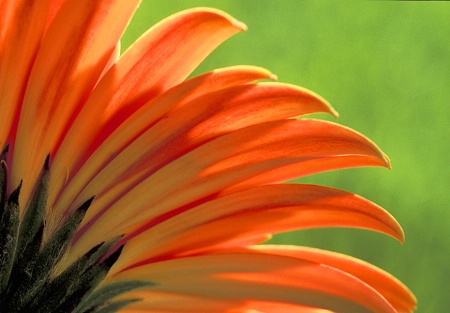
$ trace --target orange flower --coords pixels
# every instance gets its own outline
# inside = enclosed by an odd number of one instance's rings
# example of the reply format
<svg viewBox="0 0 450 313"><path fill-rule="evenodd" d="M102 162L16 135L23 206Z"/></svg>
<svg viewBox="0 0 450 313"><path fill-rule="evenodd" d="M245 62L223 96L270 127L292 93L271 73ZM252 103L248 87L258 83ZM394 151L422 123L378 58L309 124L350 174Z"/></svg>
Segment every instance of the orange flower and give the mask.
<svg viewBox="0 0 450 313"><path fill-rule="evenodd" d="M308 90L288 84L256 81L274 79L274 75L264 69L248 66L228 67L185 80L209 53L230 36L245 29L244 25L219 10L193 9L169 17L152 28L121 56L119 39L140 1L134 0L45 0L39 1L7 0L0 3L0 145L2 149L0 175L0 308L9 312L388 312L412 312L416 301L408 289L394 278L373 266L347 256L305 247L257 245L276 233L314 227L358 227L385 233L403 241L402 229L391 215L375 204L350 193L322 186L279 183L293 178L336 169L363 166L389 166L389 161L376 145L359 133L333 123L296 117L315 112L336 113L325 100Z"/></svg>

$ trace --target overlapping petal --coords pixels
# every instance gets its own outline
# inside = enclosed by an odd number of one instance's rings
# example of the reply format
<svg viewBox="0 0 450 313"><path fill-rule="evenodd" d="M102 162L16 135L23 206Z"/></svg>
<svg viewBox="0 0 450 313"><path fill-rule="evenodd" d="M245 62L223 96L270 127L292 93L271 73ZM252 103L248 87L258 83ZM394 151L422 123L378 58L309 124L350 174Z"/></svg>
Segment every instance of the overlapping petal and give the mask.
<svg viewBox="0 0 450 313"><path fill-rule="evenodd" d="M76 172L105 139L123 123L127 122L130 116L155 97L170 88L182 82L208 54L227 38L246 28L243 24L223 13L215 10L188 10L165 19L151 29L126 51L104 76L83 107L64 139L53 163L56 172L61 173L70 180ZM58 181L54 189L61 190L65 181Z"/></svg>
<svg viewBox="0 0 450 313"><path fill-rule="evenodd" d="M152 262L176 257L210 252L226 248L240 247L258 243L258 239L276 233L299 229L323 227L354 227L370 229L388 234L403 241L403 231L392 216L374 203L350 193L326 187L311 185L286 185L270 185L252 188L208 201L192 208L170 212L159 219L146 225L124 240L128 241L123 256L112 270L113 273L143 262Z"/></svg>
<svg viewBox="0 0 450 313"><path fill-rule="evenodd" d="M108 190L114 187L119 179L123 183L134 184L161 167L196 147L221 135L256 124L319 111L332 112L324 100L307 91L300 88L282 84L243 85L226 88L215 92L203 94L189 101L184 92L159 99L154 106L150 106L147 114L139 112L135 116L140 120L133 123L127 123L132 130L121 129L117 134L123 138L126 133L129 139L128 146L119 144L124 141L112 135L105 144L101 146L80 170L72 185L75 185L74 189L80 193L74 203L66 202L59 206L65 207L76 206L90 193L102 195ZM155 120L161 119L161 109L166 110L176 104L180 106L187 101L190 102L168 115L151 127ZM98 184L99 180L103 182L106 176L110 180L110 185ZM109 164L104 161L112 154L117 155ZM72 186L67 186L64 196L68 196ZM86 187L80 184L84 182L90 182ZM83 174L90 170L89 176ZM98 157L104 162L99 164ZM141 146L148 146L142 150Z"/></svg>
<svg viewBox="0 0 450 313"><path fill-rule="evenodd" d="M266 301L276 303L288 303L325 309L335 312L364 312L395 313L396 311L376 290L357 278L335 268L317 263L281 255L272 255L245 250L240 252L212 255L202 255L170 260L148 264L125 271L114 276L115 282L124 279L147 279L157 283L150 291L179 295L203 296L212 299L225 300L237 303L254 300L256 305L253 309L259 310L257 306L258 301ZM148 304L148 308L151 312L151 296L143 302ZM183 312L183 307L176 308ZM129 296L134 297L132 292Z"/></svg>
<svg viewBox="0 0 450 313"><path fill-rule="evenodd" d="M261 68L246 66L238 66L217 70L188 80L176 86L147 103L134 113L123 123L118 126L92 154L86 162L75 171L73 177L68 177L66 163L59 163L60 157L65 155L66 151L61 151L53 164L54 171L57 175L51 182L51 192L49 196L50 211L49 222L50 229L59 222L62 216L73 210L77 205L73 203L75 196L81 199L78 195L103 167L107 166L111 159L111 155L117 155L135 140L141 134L173 111L184 106L199 97L234 86L240 86L261 79L274 78L271 73ZM148 151L141 149L142 154ZM64 192L59 191L64 187Z"/></svg>
<svg viewBox="0 0 450 313"><path fill-rule="evenodd" d="M63 3L47 30L37 53L23 98L23 102L14 147L11 175L11 185L14 189L24 177L29 178L22 184L21 201L26 204L33 188L32 182L36 180L42 167L43 162L48 155L55 152L62 135L71 124L71 120L77 114L92 91L116 47L118 41L122 35L138 4L139 0L106 0L96 1L84 0L80 1L68 0Z"/></svg>
<svg viewBox="0 0 450 313"><path fill-rule="evenodd" d="M1 96L0 103L0 115L2 119L2 124L0 127L0 146L3 148L7 143L11 143L11 139L14 135L17 119L21 106L28 80L29 74L39 48L45 28L50 4L51 0L34 1L31 3L27 0L19 0L15 1L0 1L0 92Z"/></svg>
<svg viewBox="0 0 450 313"><path fill-rule="evenodd" d="M159 94L173 86L182 82L209 53L227 38L239 31L243 30L246 26L224 13L214 10L189 10L168 18L151 29L134 44L103 77L72 125L55 157L53 165L59 179L52 186L53 195L59 194L67 180L71 180L77 171L106 138L123 123L129 124L128 120L133 113L143 114L139 109ZM87 168L92 173L99 169ZM132 132L131 137L137 135ZM120 152L121 147L116 147ZM213 82L208 79L208 83Z"/></svg>
<svg viewBox="0 0 450 313"><path fill-rule="evenodd" d="M260 252L265 252L272 254L288 256L323 264L339 269L360 279L370 285L386 298L398 312L411 312L415 309L416 299L408 288L394 277L378 268L366 262L341 254L307 247L289 246L254 246L253 248Z"/></svg>
<svg viewBox="0 0 450 313"><path fill-rule="evenodd" d="M143 180L120 193L114 188L121 188L124 182L123 178L107 190L110 196L98 194L85 220L81 235L75 245L73 251L75 257L80 246L86 248L94 244L94 238L119 235L137 224L148 221L173 210L217 193L252 176L287 165L327 156L355 155L384 158L382 153L363 136L339 125L328 122L303 119L305 120L285 120L269 122L247 127L216 138L186 153L164 166L146 173L140 168L137 174L143 175ZM113 160L118 164L113 168L119 170L137 153L137 149L124 152L123 160L119 155ZM160 156L155 153L152 157L156 163ZM163 133L156 133L153 138L158 138ZM166 149L179 147L164 145Z"/></svg>
<svg viewBox="0 0 450 313"><path fill-rule="evenodd" d="M27 254L34 248L41 265L46 265L46 256L55 257L45 274L47 279L38 295L46 295L68 271L75 263L83 272L99 270L99 286L142 279L152 283L118 296L115 300L138 299L119 312L227 312L231 313L278 312L332 313L345 312L410 313L415 307L415 298L404 285L388 274L369 264L340 254L304 247L257 245L276 233L314 227L354 227L382 232L403 242L403 231L395 219L386 211L372 202L350 193L322 186L278 183L297 177L348 167L367 166L390 166L389 160L377 146L363 135L334 123L302 118L305 114L321 112L337 116L333 108L321 97L306 89L286 84L258 81L276 78L265 69L248 66L224 68L185 80L205 57L227 38L245 29L245 25L225 13L211 9L194 9L175 14L154 26L121 56L120 38L140 0L53 0L31 1L0 1L0 117L0 147L10 149L4 164L8 164L8 194L19 186L22 219L33 190L37 189L36 212L45 212L45 219L37 219L42 225L32 224L31 238L25 238ZM29 283L28 272L9 297ZM38 189L39 177L44 161L47 175ZM61 228L62 248L52 238ZM17 273L21 274L20 261L13 264ZM35 295L38 302L25 304L38 307L41 299ZM94 288L88 279L85 288Z"/></svg>

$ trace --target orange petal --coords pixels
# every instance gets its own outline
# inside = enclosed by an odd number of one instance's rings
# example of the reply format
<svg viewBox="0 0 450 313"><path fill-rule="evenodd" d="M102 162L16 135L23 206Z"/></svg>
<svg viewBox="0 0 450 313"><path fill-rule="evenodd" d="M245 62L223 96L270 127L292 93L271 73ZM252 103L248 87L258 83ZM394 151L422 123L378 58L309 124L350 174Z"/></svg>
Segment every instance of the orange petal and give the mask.
<svg viewBox="0 0 450 313"><path fill-rule="evenodd" d="M202 62L204 58L226 39L238 32L246 29L245 25L223 12L212 9L190 9L173 15L160 22L150 29L125 52L115 67L99 88L105 96L113 96L108 102L106 114L111 116L120 110L129 109L129 106L136 108L143 104L139 99L144 99L145 102L157 95L180 83ZM114 80L115 84L111 85L110 79Z"/></svg>
<svg viewBox="0 0 450 313"><path fill-rule="evenodd" d="M416 300L414 296L408 288L394 277L388 273L366 262L345 255L313 248L293 246L275 246L264 245L253 247L259 252L265 252L272 254L287 256L324 264L336 268L352 275L365 282L374 288L382 295L400 312L412 312L416 306Z"/></svg>
<svg viewBox="0 0 450 313"><path fill-rule="evenodd" d="M250 300L230 299L224 300L184 294L179 294L149 290L139 290L127 295L123 297L118 297L117 300L125 299L131 297L143 300L130 304L119 312L124 313L150 312L155 313L246 313L257 313L261 312L280 313L333 313L327 310L308 307L286 303L276 303L268 301L258 300Z"/></svg>
<svg viewBox="0 0 450 313"><path fill-rule="evenodd" d="M86 233L81 233L80 244L78 248L87 249L99 239L106 240L105 236L114 236L122 233L128 228L190 203L200 200L251 177L287 164L300 163L305 160L335 155L356 155L382 158L383 154L364 137L344 127L328 122L313 120L287 120L260 124L242 129L215 139L180 157L147 177L134 187L129 188L126 194L114 193L115 189L120 190L122 181L110 191L109 197L98 195L91 207L83 224L90 223ZM124 157L132 159L135 151L131 150ZM103 214L97 220L92 218L99 212ZM164 134L155 134L156 138ZM123 162L117 164L123 167ZM127 207L126 212L121 208ZM94 221L95 227L90 226Z"/></svg>
<svg viewBox="0 0 450 313"><path fill-rule="evenodd" d="M159 224L143 225L144 231L130 240L126 238L127 243L123 254L114 269L119 270L150 259L155 260L167 258L174 255L188 255L201 253L225 247L242 246L257 243L254 239L269 234L315 227L350 227L363 228L378 231L392 236L403 241L403 232L400 226L389 213L373 203L363 198L347 192L322 186L308 185L291 185L286 184L257 187L249 189L209 201L186 211L168 215L164 221L161 217Z"/></svg>
<svg viewBox="0 0 450 313"><path fill-rule="evenodd" d="M287 164L243 180L237 184L223 190L219 193L224 194L232 193L237 190L240 190L257 185L279 183L309 175L340 169L373 166L381 166L390 168L389 159L383 153L382 157L378 156L356 155L335 155L303 161L302 163Z"/></svg>
<svg viewBox="0 0 450 313"><path fill-rule="evenodd" d="M237 311L235 308L241 305L238 301L225 301L223 300L185 294L177 294L151 290L152 289L142 290L141 289L127 295L118 297L117 300L126 299L131 296L132 298L143 299L132 305L128 305L125 309L121 309L120 313L127 312L150 312L155 313L162 312L167 313L171 312L176 313L180 312L203 313L209 313L244 312L242 311Z"/></svg>
<svg viewBox="0 0 450 313"><path fill-rule="evenodd" d="M46 29L50 26L54 19L57 14L65 2L67 2L67 0L53 0L49 1L51 2L47 18Z"/></svg>
<svg viewBox="0 0 450 313"><path fill-rule="evenodd" d="M49 0L36 1L22 0L17 0L13 1L0 1L0 92L1 96L0 107L0 114L2 121L0 128L0 150L2 150L7 142L11 143L13 138L16 121L20 108L29 74L42 38L48 13Z"/></svg>
<svg viewBox="0 0 450 313"><path fill-rule="evenodd" d="M126 188L127 184L132 184L171 161L198 146L221 135L256 124L314 112L326 112L333 113L325 101L310 92L297 87L284 84L260 84L256 85L245 85L228 88L193 99L191 104L183 107L173 112L136 139L137 131L131 132L127 137L134 140L122 153L121 149L124 145L116 146L122 141L113 135L108 142L108 149L99 149L82 169L83 172L89 169L89 165L95 160L95 156L103 156L102 161L108 160L109 155L118 155L115 159L110 162L84 189L91 194L99 195L113 188L119 179ZM147 120L140 118L141 123L134 123L128 125L142 125L141 129L148 123L152 123L153 119ZM94 174L101 170L102 162L97 167L89 170ZM146 149L141 149L149 142L153 144ZM78 199L82 199L87 196L83 192ZM171 97L175 102L183 99ZM116 194L121 191L114 190ZM110 184L104 183L110 180Z"/></svg>
<svg viewBox="0 0 450 313"><path fill-rule="evenodd" d="M117 63L106 73L81 111L65 138L61 148L69 175L96 150L106 137L141 107L158 95L183 81L211 51L230 36L243 29L243 25L225 13L215 10L186 10L162 21L147 32L123 54Z"/></svg>
<svg viewBox="0 0 450 313"><path fill-rule="evenodd" d="M176 86L147 103L127 119L124 123L117 127L107 139L94 151L85 164L77 164L73 162L82 160L82 151L88 147L79 147L76 143L85 144L86 140L66 142L60 150L52 163L52 177L48 202L52 209L48 211L48 230L54 229L64 214L64 210L71 211L71 204L75 197L110 160L112 155L118 155L128 145L151 126L160 120L170 112L187 104L194 99L207 94L233 86L247 84L256 80L272 78L272 74L265 69L249 66L237 66L217 70L195 77ZM99 186L95 186L93 190L97 192ZM126 169L126 163L121 167ZM141 149L141 153L148 150ZM146 142L143 146L149 146ZM64 194L60 193L64 188ZM82 139L80 135L77 140ZM171 134L171 130L166 134Z"/></svg>
<svg viewBox="0 0 450 313"><path fill-rule="evenodd" d="M315 307L340 312L357 312L396 313L395 309L374 289L365 283L353 276L334 268L305 260L277 255L259 254L255 251L249 252L215 255L204 255L153 263L122 272L109 279L117 281L132 279L148 280L157 283L150 289L157 292L172 293L176 295L192 295L227 301L240 301L250 300L271 302L275 307L277 303L288 303L302 306Z"/></svg>
<svg viewBox="0 0 450 313"><path fill-rule="evenodd" d="M139 0L121 0L117 1L105 0L98 1L84 0L67 0L58 11L47 31L40 47L29 79L19 122L13 155L11 185L14 189L23 178L21 196L22 208L26 207L34 183L41 169L48 154L53 152L59 141L70 124L74 114L78 112L99 78L116 47L117 43L136 8Z"/></svg>

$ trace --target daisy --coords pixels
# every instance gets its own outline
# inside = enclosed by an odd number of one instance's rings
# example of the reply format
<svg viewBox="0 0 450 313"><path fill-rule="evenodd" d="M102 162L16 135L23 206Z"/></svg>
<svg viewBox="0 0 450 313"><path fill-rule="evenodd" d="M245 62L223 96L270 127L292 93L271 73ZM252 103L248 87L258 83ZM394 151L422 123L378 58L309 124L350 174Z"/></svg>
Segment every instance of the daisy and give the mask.
<svg viewBox="0 0 450 313"><path fill-rule="evenodd" d="M211 9L192 9L170 16L150 29L124 53L120 54L120 38L140 1L134 0L5 0L0 3L0 181L0 307L2 312L129 312L381 312L385 313L410 312L415 308L415 298L403 284L388 274L364 262L341 254L305 247L260 244L276 233L315 227L357 227L381 232L403 241L403 230L392 216L376 204L351 193L317 185L281 183L294 178L335 169L365 166L389 166L389 160L373 142L355 131L333 123L301 117L306 114L320 112L338 115L323 98L304 88L273 81L276 77L265 69L249 66L228 67L187 79L200 62L224 40L245 29L245 25L225 13Z"/></svg>

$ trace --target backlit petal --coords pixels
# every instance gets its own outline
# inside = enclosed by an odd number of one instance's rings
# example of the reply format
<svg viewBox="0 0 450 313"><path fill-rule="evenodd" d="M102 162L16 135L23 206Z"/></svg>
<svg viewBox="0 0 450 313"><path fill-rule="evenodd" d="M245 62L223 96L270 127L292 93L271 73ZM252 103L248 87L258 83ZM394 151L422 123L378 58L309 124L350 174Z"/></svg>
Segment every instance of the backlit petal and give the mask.
<svg viewBox="0 0 450 313"><path fill-rule="evenodd" d="M373 203L367 200L350 193L326 187L311 185L286 185L271 185L253 188L218 198L204 203L188 210L172 212L162 217L158 221L143 226L136 238L128 240L123 257L119 259L114 269L116 271L143 261L166 259L174 256L204 253L208 251L236 246L245 246L254 242L255 238L269 234L314 227L353 227L370 229L388 234L403 241L403 232L399 225L389 213Z"/></svg>
<svg viewBox="0 0 450 313"><path fill-rule="evenodd" d="M149 111L134 115L137 119L129 119L136 123L127 123L129 131L121 128L119 134L129 134L128 142L114 136L108 139L107 145L102 145L78 174L77 181L93 179L85 189L97 195L102 194L113 186L97 184L107 176L114 186L116 178L125 181L138 179L144 173L154 171L187 152L200 145L221 135L256 124L272 121L314 112L333 112L324 100L308 91L295 87L283 84L259 84L238 86L203 95L192 100L190 104L174 112L136 138L146 126L161 118L161 109L165 110L175 103L181 104L188 100L184 93L162 99L149 107ZM109 164L105 164L109 155L119 155ZM87 178L79 175L89 170L91 174ZM101 166L107 167L95 177L93 175L101 171ZM97 161L96 157L102 157L103 164ZM140 149L148 143L152 143L146 149ZM90 167L93 162L98 162L95 168ZM79 198L83 199L86 195L82 193ZM125 142L130 144L124 150ZM155 118L155 107L158 114ZM169 98L170 104L166 103ZM75 202L75 207L79 204Z"/></svg>
<svg viewBox="0 0 450 313"><path fill-rule="evenodd" d="M113 188L122 188L120 184L109 189L110 197L98 195L86 217L84 224L94 217L97 212L103 212L98 220L94 220L96 227L89 227L85 236L83 232L79 242L93 242L83 248L87 248L95 242L94 238L103 237L108 233L114 236L137 224L156 217L161 214L201 199L260 173L286 165L334 155L364 155L383 158L382 153L361 135L341 126L328 122L313 120L288 120L284 121L270 122L245 128L217 138L179 157L143 180L120 198L114 197L118 194ZM121 168L127 159L132 159L136 152L132 150L124 154L124 159L117 163ZM154 134L158 137L164 134ZM121 160L117 156L115 160ZM126 206L127 210L121 210Z"/></svg>
<svg viewBox="0 0 450 313"><path fill-rule="evenodd" d="M260 300L276 303L288 303L321 308L337 312L356 312L396 313L395 309L374 289L355 277L334 268L305 260L282 256L259 254L255 252L217 255L204 255L153 263L125 271L115 276L114 280L131 279L147 279L157 283L151 290L182 295L204 296L213 299L219 299L235 301Z"/></svg>
<svg viewBox="0 0 450 313"><path fill-rule="evenodd" d="M303 118L312 113L337 114L328 102L312 91L284 83L260 81L277 79L268 70L252 66L238 66L219 69L188 79L197 66L221 43L247 26L220 10L200 8L187 10L170 16L150 29L121 55L120 38L141 0L0 0L0 149L0 229L2 234L0 244L0 307L7 311L65 312L242 313L412 313L417 300L402 283L376 267L344 255L311 248L260 244L278 233L309 228L350 227L377 231L403 241L403 231L395 219L381 207L357 195L328 187L282 182L303 176L342 168L364 166L390 166L389 159L372 141L355 131L335 123Z"/></svg>
<svg viewBox="0 0 450 313"><path fill-rule="evenodd" d="M49 212L49 231L53 230L64 215L73 210L76 204L72 204L74 197L78 195L103 167L111 161L111 155L117 155L146 130L173 111L189 103L196 98L233 86L237 86L253 82L254 80L273 78L272 74L266 70L260 68L247 66L238 66L218 70L188 80L157 97L143 106L131 116L122 124L94 151L92 155L83 166L76 170L74 177L70 177L67 160L77 154L75 150L61 149L52 165L55 178L51 182L51 192L49 196L49 203L52 208ZM160 140L173 132L171 131L153 140ZM92 192L98 193L101 185L95 187ZM130 166L122 163L123 170ZM147 153L146 149L141 149L139 153ZM64 194L59 194L64 186Z"/></svg>
<svg viewBox="0 0 450 313"><path fill-rule="evenodd" d="M332 313L331 311L303 306L297 304L283 303L278 303L261 300L251 300L247 299L243 300L237 299L229 300L231 299L223 300L184 294L177 294L166 292L147 290L140 290L132 293L133 297L143 298L145 300L134 303L119 312L124 313L136 313L140 312L165 313L260 313L264 312L277 313Z"/></svg>
<svg viewBox="0 0 450 313"><path fill-rule="evenodd" d="M50 2L49 0L36 1L22 0L16 0L14 1L0 1L0 8L0 114L1 118L0 133L0 149L3 149L6 143L11 143L14 135L18 115L30 72L40 44L45 28Z"/></svg>
<svg viewBox="0 0 450 313"><path fill-rule="evenodd" d="M237 184L222 190L221 193L226 194L252 186L284 182L292 179L299 178L309 175L340 169L373 166L377 166L390 167L390 161L384 154L382 157L378 156L358 155L334 155L304 161L300 163L288 164L279 167L254 176L248 179L243 180Z"/></svg>
<svg viewBox="0 0 450 313"><path fill-rule="evenodd" d="M82 165L106 138L134 113L156 96L183 81L209 53L230 36L245 28L243 24L222 12L214 10L202 10L196 9L176 14L162 21L151 29L132 45L102 79L79 114L64 140L55 161L56 171L63 170L70 176ZM214 82L208 77L208 83ZM58 162L64 162L64 170L62 165Z"/></svg>
<svg viewBox="0 0 450 313"><path fill-rule="evenodd" d="M254 246L257 251L272 254L288 256L328 265L346 272L358 278L367 283L379 292L400 312L411 312L415 309L416 303L416 299L408 288L394 277L382 270L368 263L343 254L306 247L290 246L263 246Z"/></svg>
<svg viewBox="0 0 450 313"><path fill-rule="evenodd" d="M21 200L24 204L28 203L29 196L33 187L32 183L36 180L46 157L55 150L62 136L70 125L73 117L77 113L97 82L107 63L116 47L117 43L137 6L139 0L122 0L118 1L106 0L97 1L85 0L69 0L64 3L57 13L47 31L41 45L31 72L20 117L14 149L12 165L11 186L16 187L22 179L27 178L23 183L21 194ZM33 158L28 157L33 154Z"/></svg>

